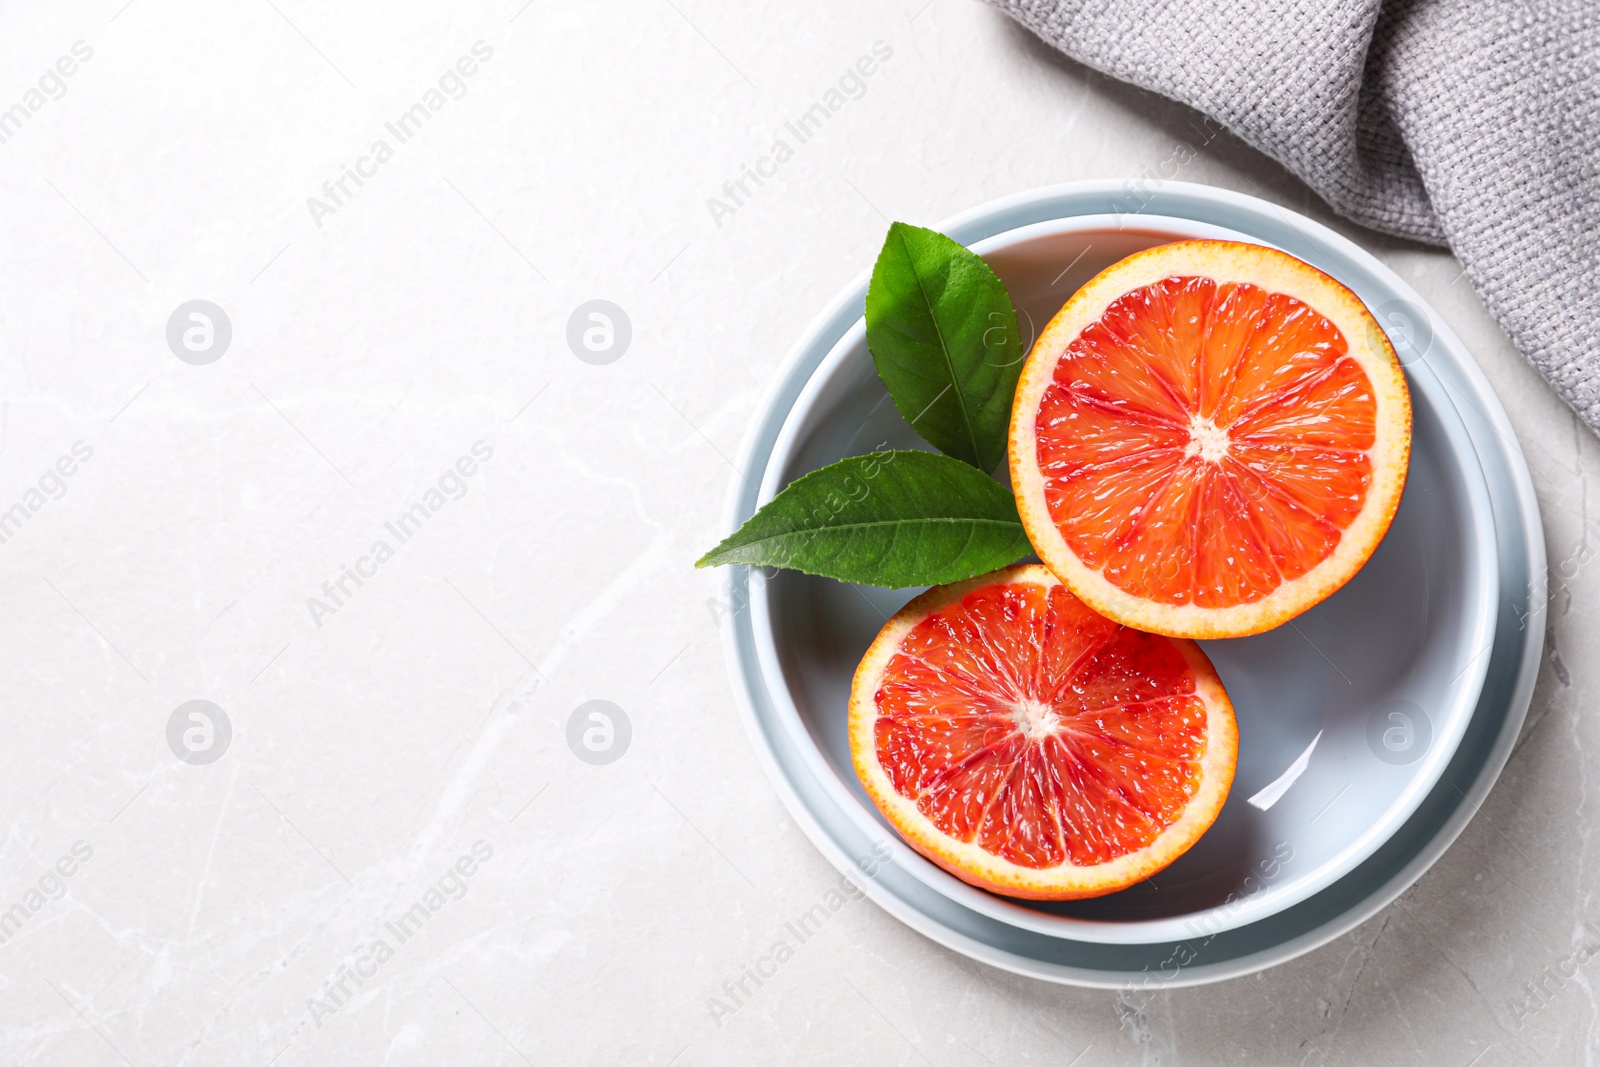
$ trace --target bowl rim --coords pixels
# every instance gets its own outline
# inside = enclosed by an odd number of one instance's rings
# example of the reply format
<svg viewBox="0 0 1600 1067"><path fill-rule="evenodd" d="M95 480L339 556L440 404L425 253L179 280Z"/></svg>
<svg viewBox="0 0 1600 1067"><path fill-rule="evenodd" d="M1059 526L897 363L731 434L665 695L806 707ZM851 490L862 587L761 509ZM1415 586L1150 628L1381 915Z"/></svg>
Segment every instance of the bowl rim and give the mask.
<svg viewBox="0 0 1600 1067"><path fill-rule="evenodd" d="M1455 840L1481 805L1507 762L1525 717L1543 650L1547 596L1542 526L1527 464L1499 400L1460 340L1409 285L1349 239L1308 218L1247 194L1171 180L1139 195L1132 182L1099 180L1043 186L978 205L949 219L940 228L957 240L972 243L1001 228L1003 220L1069 217L1102 205L1134 216L1154 206L1174 217L1219 218L1238 223L1253 235L1313 234L1356 274L1378 280L1428 313L1443 374L1491 470L1498 527L1508 536L1501 550L1501 627L1489 658L1495 684L1473 718L1472 745L1451 767L1450 788L1438 787L1403 833L1344 881L1272 920L1224 934L1213 948L1208 937L1199 956L1162 981L1167 989L1246 975L1312 951L1380 911L1416 881ZM1045 936L1016 937L964 914L953 902L938 903L897 877L894 864L905 848L889 836L852 840L819 798L791 760L784 737L771 731L764 707L770 694L756 666L746 608L753 572L731 567L720 577L730 617L721 634L737 706L761 764L790 813L815 845L837 869L851 876L876 904L935 942L995 967L1049 981L1099 988L1125 988L1150 972L1130 946L1108 956L1092 944ZM795 374L827 337L839 337L859 316L865 271L816 315L772 376L761 410L794 398L804 383ZM750 426L740 453L741 468L749 468L771 445L776 430L758 418ZM750 509L744 483L730 479L723 525L733 529ZM1129 196L1139 201L1124 211Z"/></svg>
<svg viewBox="0 0 1600 1067"><path fill-rule="evenodd" d="M1116 920L1082 918L1045 911L968 884L919 854L909 853L903 864L919 880L971 910L1036 932L1096 942L1142 944L1189 936L1196 930L1222 930L1247 925L1303 901L1353 870L1406 822L1439 780L1466 728L1482 690L1499 593L1488 489L1464 425L1432 368L1419 366L1411 385L1415 403L1426 403L1443 426L1449 453L1457 459L1467 497L1469 589L1458 641L1468 664L1449 683L1445 699L1427 706L1442 712L1434 722L1435 738L1397 795L1378 818L1317 866L1250 896L1192 912L1155 918ZM785 685L766 585L753 588L750 603L761 672L771 680L778 719L794 736L813 774L864 833L881 825L881 817L858 797L818 748ZM838 375L861 348L865 320L857 319L813 370L795 401L782 415L780 428L762 471L756 506L767 503L781 488L794 454ZM1147 212L1137 227L1117 226L1110 214L1079 215L1032 223L997 233L971 245L981 255L1016 247L1047 237L1116 231L1176 239L1208 238L1263 243L1238 230Z"/></svg>

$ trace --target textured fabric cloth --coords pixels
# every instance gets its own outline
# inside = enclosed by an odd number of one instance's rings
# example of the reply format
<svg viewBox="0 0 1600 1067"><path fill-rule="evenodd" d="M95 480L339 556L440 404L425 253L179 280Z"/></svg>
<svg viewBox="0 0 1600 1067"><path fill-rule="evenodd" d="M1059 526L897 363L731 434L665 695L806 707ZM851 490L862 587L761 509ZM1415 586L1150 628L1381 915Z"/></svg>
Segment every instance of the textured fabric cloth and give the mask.
<svg viewBox="0 0 1600 1067"><path fill-rule="evenodd" d="M1367 227L1451 248L1491 313L1521 351L1592 428L1600 432L1600 0L990 0L1053 46L1088 66L1198 108L1303 178L1339 213Z"/></svg>

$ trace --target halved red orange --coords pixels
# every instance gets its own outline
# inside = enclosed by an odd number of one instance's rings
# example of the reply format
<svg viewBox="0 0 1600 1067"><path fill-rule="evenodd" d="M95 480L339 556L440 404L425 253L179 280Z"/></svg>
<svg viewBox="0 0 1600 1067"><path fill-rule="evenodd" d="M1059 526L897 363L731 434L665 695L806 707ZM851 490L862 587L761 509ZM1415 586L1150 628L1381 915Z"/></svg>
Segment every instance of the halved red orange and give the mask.
<svg viewBox="0 0 1600 1067"><path fill-rule="evenodd" d="M1148 631L1187 638L1241 637L1277 626L1327 598L1359 570L1387 531L1404 488L1410 449L1411 407L1403 372L1385 334L1359 299L1338 281L1286 253L1255 245L1222 241L1185 241L1148 249L1110 266L1072 296L1037 339L1020 377L1013 408L1009 448L1011 478L1023 524L1039 556L1078 597L1109 618Z"/></svg>
<svg viewBox="0 0 1600 1067"><path fill-rule="evenodd" d="M1236 769L1237 733L1233 709L1212 665L1197 644L1126 628L1091 611L1046 568L1034 563L931 589L912 601L885 626L857 668L850 701L849 730L854 767L873 802L914 848L970 884L1007 895L1035 899L1072 899L1102 895L1127 887L1165 868L1209 829L1225 802Z"/></svg>

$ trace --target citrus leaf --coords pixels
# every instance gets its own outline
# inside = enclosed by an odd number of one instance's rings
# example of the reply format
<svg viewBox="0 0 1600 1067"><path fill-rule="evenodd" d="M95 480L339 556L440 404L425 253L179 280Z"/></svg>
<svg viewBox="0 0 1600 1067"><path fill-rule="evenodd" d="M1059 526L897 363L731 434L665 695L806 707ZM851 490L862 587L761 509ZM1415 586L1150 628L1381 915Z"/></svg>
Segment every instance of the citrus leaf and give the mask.
<svg viewBox="0 0 1600 1067"><path fill-rule="evenodd" d="M874 268L866 299L866 333L869 350L897 408L916 431L939 450L991 474L1005 457L1010 410L1023 358L1016 313L1004 285L982 258L939 232L896 222L891 225Z"/></svg>
<svg viewBox="0 0 1600 1067"><path fill-rule="evenodd" d="M805 475L789 484L736 531L697 562L698 567L732 564L792 569L845 581L892 587L942 584L985 573L1016 561L1032 551L1010 491L987 475L954 459L919 451L894 450L847 458Z"/></svg>

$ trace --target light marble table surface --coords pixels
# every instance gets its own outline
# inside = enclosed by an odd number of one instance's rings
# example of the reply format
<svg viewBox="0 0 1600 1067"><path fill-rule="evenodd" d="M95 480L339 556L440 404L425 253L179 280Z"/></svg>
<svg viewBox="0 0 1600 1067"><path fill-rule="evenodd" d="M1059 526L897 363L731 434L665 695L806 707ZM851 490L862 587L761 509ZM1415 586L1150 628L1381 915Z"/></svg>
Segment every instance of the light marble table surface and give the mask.
<svg viewBox="0 0 1600 1067"><path fill-rule="evenodd" d="M1582 702L1599 669L1587 483L1600 448L1508 344L1449 255L1343 225L1285 171L1180 108L1059 60L994 11L969 0L744 5L710 0L315 4L302 0L69 0L0 11L0 305L0 592L0 679L7 742L0 757L0 912L21 906L0 949L0 1062L11 1064L973 1064L1422 1063L1455 1067L1593 1062L1600 1054L1596 816L1600 730ZM1553 570L1549 646L1523 740L1486 806L1440 863L1394 905L1345 937L1263 976L1141 999L1014 978L933 945L866 902L852 900L731 1015L710 1001L838 882L765 781L735 710L718 634L718 577L690 565L718 536L730 467L761 392L803 325L874 256L889 217L929 224L990 199L1055 181L1157 174L1254 193L1333 223L1410 280L1465 340L1505 403L1538 483ZM590 300L612 301L632 327L606 363L573 354L567 323ZM568 720L594 699L622 709L608 764L578 759ZM833 90L844 100L802 144L785 126ZM870 78L844 77L877 48Z"/></svg>

